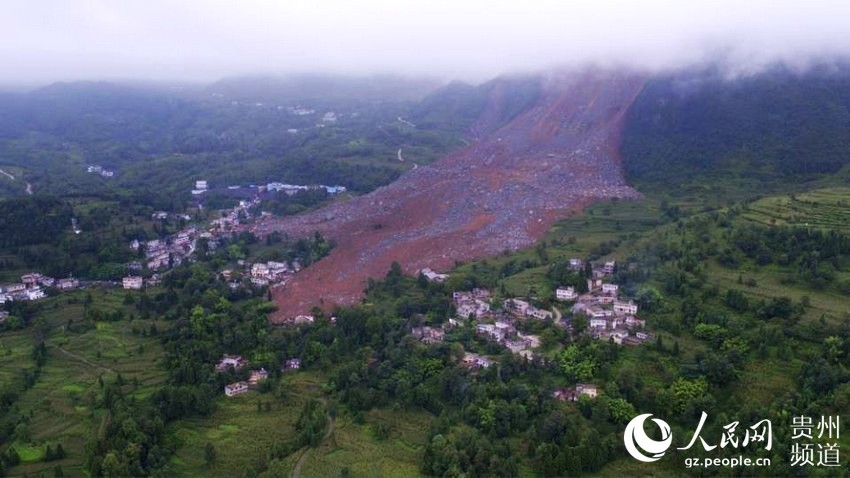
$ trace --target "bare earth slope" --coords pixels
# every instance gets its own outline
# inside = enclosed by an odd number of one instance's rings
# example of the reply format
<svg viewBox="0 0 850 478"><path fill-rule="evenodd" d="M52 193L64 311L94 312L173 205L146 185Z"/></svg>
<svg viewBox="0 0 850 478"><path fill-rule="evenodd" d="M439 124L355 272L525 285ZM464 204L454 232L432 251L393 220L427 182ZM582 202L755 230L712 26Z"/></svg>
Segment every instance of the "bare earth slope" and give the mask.
<svg viewBox="0 0 850 478"><path fill-rule="evenodd" d="M558 74L539 78L542 93L534 104L496 131L486 131L499 107L498 87L474 131L478 141L428 166L412 170L397 181L364 196L300 216L269 220L255 227L260 236L277 230L296 238L318 231L339 243L329 256L296 275L288 284L273 291L279 309L273 320L284 320L319 305L326 310L335 305L349 305L359 301L368 278L385 276L393 261L398 261L409 274L426 267L445 271L457 261L485 257L531 245L558 220L593 201L606 198L636 198L640 194L625 184L618 152L622 118L643 85L642 79L630 75L598 73Z"/></svg>

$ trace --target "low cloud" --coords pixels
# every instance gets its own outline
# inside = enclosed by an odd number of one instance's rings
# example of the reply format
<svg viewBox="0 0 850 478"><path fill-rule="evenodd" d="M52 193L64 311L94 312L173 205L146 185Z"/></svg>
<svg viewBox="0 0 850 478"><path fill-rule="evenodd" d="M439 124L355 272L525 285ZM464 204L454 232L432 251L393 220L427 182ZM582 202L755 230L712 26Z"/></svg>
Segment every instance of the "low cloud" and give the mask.
<svg viewBox="0 0 850 478"><path fill-rule="evenodd" d="M581 65L618 66L655 71L719 60L733 73L748 73L780 60L800 69L813 61L850 56L850 3L845 1L725 1L703 2L663 1L529 1L467 0L463 1L335 0L175 0L6 0L0 8L0 59L5 83L44 83L61 80L125 78L159 80L211 80L232 75L319 72L357 74L388 73L435 76L479 81L506 72Z"/></svg>

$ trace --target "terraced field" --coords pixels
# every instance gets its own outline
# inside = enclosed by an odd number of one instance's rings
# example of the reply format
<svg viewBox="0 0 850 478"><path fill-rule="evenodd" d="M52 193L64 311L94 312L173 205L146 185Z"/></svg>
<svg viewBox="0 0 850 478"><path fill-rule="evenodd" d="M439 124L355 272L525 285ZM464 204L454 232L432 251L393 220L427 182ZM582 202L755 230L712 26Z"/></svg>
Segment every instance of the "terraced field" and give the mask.
<svg viewBox="0 0 850 478"><path fill-rule="evenodd" d="M85 447L100 424L103 414L95 405L99 390L98 379L114 380L119 372L127 382L127 391L138 399L146 397L165 381L167 372L157 364L164 351L156 337L136 335L132 328L148 330L154 322L162 330L166 323L139 319L96 323L94 327L78 332L68 328L69 321L83 322L86 292L91 294L91 307L110 312L121 309L129 316L135 310L123 303L123 292L90 289L51 297L40 302L39 321L43 321L47 356L46 362L33 386L23 392L18 402L22 413L29 418L26 424L28 440L18 439L12 444L22 458L22 464L10 470L9 476L51 474L55 466L60 464L67 476L80 476L84 474ZM36 334L29 328L25 330L0 332L0 388L19 386L24 370L35 370L31 356ZM44 462L45 445L55 446L61 443L68 455L60 461Z"/></svg>
<svg viewBox="0 0 850 478"><path fill-rule="evenodd" d="M762 198L747 206L744 218L767 225L787 225L818 228L823 229L835 229L845 232L850 232L850 188L841 187L814 190L804 193Z"/></svg>

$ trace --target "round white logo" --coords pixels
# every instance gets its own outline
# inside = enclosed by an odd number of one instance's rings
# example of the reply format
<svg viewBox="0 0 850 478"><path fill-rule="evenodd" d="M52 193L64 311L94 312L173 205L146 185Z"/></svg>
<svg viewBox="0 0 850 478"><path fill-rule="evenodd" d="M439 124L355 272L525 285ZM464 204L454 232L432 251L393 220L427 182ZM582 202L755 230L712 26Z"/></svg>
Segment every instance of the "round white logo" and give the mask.
<svg viewBox="0 0 850 478"><path fill-rule="evenodd" d="M655 418L651 419L657 424L661 431L662 441L657 441L648 437L644 429L644 421L653 415L648 413L637 416L631 420L626 427L624 435L624 441L627 451L636 459L645 462L654 462L661 458L672 443L672 435L670 427L665 421ZM652 456L646 456L642 451L646 452Z"/></svg>

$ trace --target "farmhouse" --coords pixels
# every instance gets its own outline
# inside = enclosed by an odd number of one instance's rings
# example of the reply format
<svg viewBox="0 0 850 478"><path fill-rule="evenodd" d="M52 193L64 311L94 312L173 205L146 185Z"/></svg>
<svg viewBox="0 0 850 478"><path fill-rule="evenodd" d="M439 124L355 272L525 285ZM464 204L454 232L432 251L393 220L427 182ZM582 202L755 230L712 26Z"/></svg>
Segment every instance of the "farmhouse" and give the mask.
<svg viewBox="0 0 850 478"><path fill-rule="evenodd" d="M129 276L123 278L122 281L123 288L129 290L138 290L142 289L143 285L143 278L140 276Z"/></svg>
<svg viewBox="0 0 850 478"><path fill-rule="evenodd" d="M432 344L442 342L445 334L442 329L432 327L425 326L421 327L412 328L411 335L418 339L425 344Z"/></svg>
<svg viewBox="0 0 850 478"><path fill-rule="evenodd" d="M492 361L485 357L472 353L466 353L462 359L462 363L466 366L470 368L488 368L492 365Z"/></svg>
<svg viewBox="0 0 850 478"><path fill-rule="evenodd" d="M566 288L560 287L556 290L556 299L560 301L570 301L575 300L579 297L574 287L571 286Z"/></svg>
<svg viewBox="0 0 850 478"><path fill-rule="evenodd" d="M247 362L239 355L229 355L225 354L220 361L215 367L217 371L224 371L230 368L237 370L241 369Z"/></svg>
<svg viewBox="0 0 850 478"><path fill-rule="evenodd" d="M553 391L552 396L556 399L562 401L570 401L577 402L581 396L586 396L590 398L596 398L598 394L598 386L593 384L584 384L578 383L575 387L569 388L560 388Z"/></svg>
<svg viewBox="0 0 850 478"><path fill-rule="evenodd" d="M41 288L38 287L34 288L25 290L22 295L22 299L31 301L36 300L42 299L42 298L46 297L46 294Z"/></svg>
<svg viewBox="0 0 850 478"><path fill-rule="evenodd" d="M17 283L13 284L10 284L5 287L5 292L11 294L24 291L26 288L25 284Z"/></svg>
<svg viewBox="0 0 850 478"><path fill-rule="evenodd" d="M248 391L249 387L248 383L240 381L235 383L229 384L225 386L225 393L227 397L232 397L236 395L244 393Z"/></svg>
<svg viewBox="0 0 850 478"><path fill-rule="evenodd" d="M78 288L80 284L78 279L72 277L70 278L59 279L56 283L56 288L63 290L68 290Z"/></svg>
<svg viewBox="0 0 850 478"><path fill-rule="evenodd" d="M256 263L252 265L251 272L251 276L255 278L260 278L267 279L269 276L269 270L268 266L264 263Z"/></svg>
<svg viewBox="0 0 850 478"><path fill-rule="evenodd" d="M259 382L267 379L269 375L268 371L263 368L259 370L252 370L250 374L249 383L251 385L257 385Z"/></svg>
<svg viewBox="0 0 850 478"><path fill-rule="evenodd" d="M506 299L503 304L504 309L512 312L517 315L526 315L528 310L532 307L530 303L526 301L518 299Z"/></svg>
<svg viewBox="0 0 850 478"><path fill-rule="evenodd" d="M299 358L292 358L285 361L285 370L288 371L295 370L299 370L301 366L301 362Z"/></svg>
<svg viewBox="0 0 850 478"><path fill-rule="evenodd" d="M40 283L43 276L38 273L30 273L21 276L21 280L25 287L29 288L37 286Z"/></svg>
<svg viewBox="0 0 850 478"><path fill-rule="evenodd" d="M613 308L615 314L620 315L633 315L637 313L638 307L631 299L627 302L619 301L615 301Z"/></svg>
<svg viewBox="0 0 850 478"><path fill-rule="evenodd" d="M598 394L598 385L593 384L581 383L577 383L575 387L577 397L578 396L587 396L590 398L596 398Z"/></svg>
<svg viewBox="0 0 850 478"><path fill-rule="evenodd" d="M602 293L604 294L617 295L618 291L618 286L619 285L615 284L604 283L602 286Z"/></svg>

